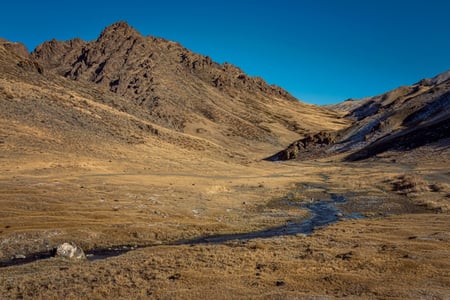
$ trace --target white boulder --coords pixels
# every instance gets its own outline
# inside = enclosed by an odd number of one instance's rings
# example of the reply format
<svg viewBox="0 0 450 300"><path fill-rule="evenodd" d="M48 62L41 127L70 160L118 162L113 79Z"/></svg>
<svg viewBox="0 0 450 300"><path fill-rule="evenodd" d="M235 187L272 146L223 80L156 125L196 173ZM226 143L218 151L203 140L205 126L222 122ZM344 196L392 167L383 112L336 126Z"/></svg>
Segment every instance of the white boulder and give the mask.
<svg viewBox="0 0 450 300"><path fill-rule="evenodd" d="M55 256L57 257L61 257L71 259L78 259L76 260L86 259L86 255L82 249L72 242L68 243L64 243L57 246Z"/></svg>

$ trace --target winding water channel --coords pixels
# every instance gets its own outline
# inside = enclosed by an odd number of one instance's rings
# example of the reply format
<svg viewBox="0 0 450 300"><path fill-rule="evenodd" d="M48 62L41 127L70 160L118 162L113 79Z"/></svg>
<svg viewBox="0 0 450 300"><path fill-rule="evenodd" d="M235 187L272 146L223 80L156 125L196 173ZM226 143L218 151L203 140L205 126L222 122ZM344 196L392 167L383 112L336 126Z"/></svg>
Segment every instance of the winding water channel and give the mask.
<svg viewBox="0 0 450 300"><path fill-rule="evenodd" d="M328 225L336 222L341 218L363 218L363 216L357 213L353 213L350 215L344 215L336 206L336 204L347 202L343 196L337 196L333 195L331 200L324 200L304 205L299 205L299 208L310 210L311 218L298 222L292 221L288 222L282 226L267 229L248 233L221 235L216 235L189 240L183 240L175 242L174 245L191 244L218 244L233 240L249 240L259 238L270 238L280 236L303 234L311 234L316 228Z"/></svg>
<svg viewBox="0 0 450 300"><path fill-rule="evenodd" d="M219 235L215 235L186 240L181 240L159 245L187 245L210 244L219 244L234 240L249 240L259 238L270 238L280 236L303 234L311 234L317 228L325 226L336 222L341 218L362 218L361 214L355 213L346 216L337 208L336 204L341 204L347 202L343 196L332 195L330 200L322 200L310 204L302 205L293 203L289 205L296 205L301 209L305 209L309 210L311 217L305 220L296 222L292 221L288 222L282 226L276 227L254 232L234 234ZM128 245L105 249L94 249L86 252L87 259L91 261L120 255L138 248L152 247L156 245L152 245L133 247ZM38 260L50 258L54 255L49 252L29 254L26 258L9 260L0 262L0 267L4 267L24 264L33 262Z"/></svg>

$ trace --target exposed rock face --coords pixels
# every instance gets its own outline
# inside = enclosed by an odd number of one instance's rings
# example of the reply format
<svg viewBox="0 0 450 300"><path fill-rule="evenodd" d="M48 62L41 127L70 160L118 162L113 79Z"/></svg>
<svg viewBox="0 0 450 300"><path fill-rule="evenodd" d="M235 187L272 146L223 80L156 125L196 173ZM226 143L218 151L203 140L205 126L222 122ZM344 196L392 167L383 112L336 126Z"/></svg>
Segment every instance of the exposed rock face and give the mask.
<svg viewBox="0 0 450 300"><path fill-rule="evenodd" d="M263 79L247 76L242 70L228 63L221 65L212 61L209 57L196 54L184 48L180 44L159 38L144 37L125 22L118 22L104 29L96 41L87 43L77 39L66 42L60 42L53 40L40 45L36 50L32 52L32 56L47 67L54 68L62 75L77 80L83 79L101 84L122 95L130 95L135 99L144 99L138 95L144 94L148 95L155 91L150 88L162 83L161 77L195 76L211 86L224 90L231 88L245 89L252 92L262 92L292 100L297 100L283 89L266 83Z"/></svg>
<svg viewBox="0 0 450 300"><path fill-rule="evenodd" d="M29 58L29 54L28 50L24 44L16 42L11 42L0 38L0 45L1 45L7 50L19 56L21 56L25 58Z"/></svg>
<svg viewBox="0 0 450 300"><path fill-rule="evenodd" d="M0 47L1 47L8 52L16 56L17 63L16 64L19 68L27 72L35 72L40 74L44 74L44 69L36 60L30 59L30 55L25 45L21 43L13 42L8 41L0 38Z"/></svg>
<svg viewBox="0 0 450 300"><path fill-rule="evenodd" d="M220 152L225 148L229 157L242 156L259 151L265 156L290 143L288 148L270 157L270 159L308 159L343 153L351 160L366 158L388 150L403 150L441 141L448 137L450 81L450 71L408 87L401 87L382 95L357 101L348 101L331 107L340 113L298 102L289 93L278 87L268 84L260 78L247 76L242 70L228 63L218 64L208 57L193 53L179 44L159 38L145 37L123 21L105 28L96 41L88 42L77 39L64 42L53 40L40 45L29 55L24 47L4 40L0 41L0 91L6 100L0 102L0 115L5 127L12 119L34 128L52 129L54 135L71 136L77 144L86 144L88 138L121 141L133 144L144 143L150 134L178 146L202 150L210 148ZM345 110L348 119L339 118ZM0 137L0 143L5 144L4 138Z"/></svg>
<svg viewBox="0 0 450 300"><path fill-rule="evenodd" d="M179 44L159 38L145 37L123 21L106 28L96 40L88 42L76 39L63 42L54 40L46 42L39 46L27 57L20 56L0 46L0 144L11 148L31 145L38 151L54 151L66 153L87 153L94 156L92 149L96 149L98 157L110 155L107 148L98 148L99 144L118 144L133 147L137 145L163 147L162 151L201 151L201 155L210 155L217 159L231 159L244 160L264 157L284 147L293 141L315 130L330 131L345 127L350 123L337 113L317 106L301 103L283 89L266 83L263 79L246 75L242 70L228 63L218 64L209 57L193 53ZM29 128L45 134L46 139L30 133Z"/></svg>
<svg viewBox="0 0 450 300"><path fill-rule="evenodd" d="M83 250L75 244L71 242L69 243L64 243L60 245L57 246L55 256L64 258L80 260L82 259L86 259L86 257Z"/></svg>
<svg viewBox="0 0 450 300"><path fill-rule="evenodd" d="M293 143L286 149L266 159L272 161L296 159L299 158L303 159L314 158L322 157L327 155L326 149L335 142L336 138L336 133L332 132L320 132L315 134L309 134L304 138Z"/></svg>
<svg viewBox="0 0 450 300"><path fill-rule="evenodd" d="M403 130L394 134L386 136L355 152L347 156L345 160L353 161L367 158L389 150L397 150L401 151L413 149L421 146L446 140L446 139L450 138L450 117L446 116L426 123L413 128Z"/></svg>
<svg viewBox="0 0 450 300"><path fill-rule="evenodd" d="M32 53L33 57L47 68L54 69L60 74L71 79L91 81L133 101L142 107L154 123L176 130L183 131L194 118L200 122L205 119L217 123L238 123L247 129L240 132L248 138L261 138L263 132L256 125L263 120L253 120L243 116L238 117L226 111L219 105L210 102L213 98L220 99L223 92L229 94L242 95L248 105L257 105L253 99L263 97L278 97L290 100L296 100L282 89L268 85L261 79L248 77L239 69L228 64L220 65L213 62L210 58L193 53L176 43L157 38L143 36L123 21L110 26L104 30L96 41L88 43L77 40L66 42L49 41L40 46ZM214 92L208 86L219 90ZM252 122L254 126L244 122Z"/></svg>
<svg viewBox="0 0 450 300"><path fill-rule="evenodd" d="M389 150L408 150L434 143L438 145L444 143L446 139L450 137L450 70L431 79L425 79L412 86L401 87L382 95L370 98L366 98L359 101L351 100L329 107L336 110L347 112L347 118L354 120L354 124L348 128L334 133L332 143L326 143L318 139L316 145L310 143L309 138L294 143L284 150L272 157L279 159L300 159L315 158L342 153L348 153L345 159L350 161L368 158Z"/></svg>
<svg viewBox="0 0 450 300"><path fill-rule="evenodd" d="M218 64L207 56L196 54L176 43L159 38L145 37L123 21L105 28L96 41L85 42L78 39L62 42L53 40L40 45L30 55L45 68L65 77L80 82L92 82L123 98L121 109L164 127L195 136L210 139L215 143L224 147L237 142L241 150L245 143L252 142L280 147L314 128L332 130L343 125L332 121L337 115L320 107L303 104L281 88L267 83L261 78L248 76L240 69L228 63ZM316 114L321 115L317 119L301 117Z"/></svg>

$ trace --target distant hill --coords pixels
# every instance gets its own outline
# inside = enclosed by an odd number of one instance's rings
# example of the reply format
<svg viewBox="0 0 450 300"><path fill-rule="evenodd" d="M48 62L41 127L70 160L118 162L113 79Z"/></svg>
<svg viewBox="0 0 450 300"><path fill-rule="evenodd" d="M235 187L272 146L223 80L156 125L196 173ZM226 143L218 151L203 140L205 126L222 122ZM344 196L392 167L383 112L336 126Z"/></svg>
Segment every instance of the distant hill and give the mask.
<svg viewBox="0 0 450 300"><path fill-rule="evenodd" d="M425 79L411 86L400 87L384 94L359 100L348 100L336 105L328 106L328 108L344 113L346 117L354 122L352 126L335 132L320 132L314 133L293 143L286 149L270 157L269 160L302 159L324 157L339 154L345 154L345 159L350 161L368 158L389 150L400 151L415 149L421 146L433 144L437 146L447 145L450 137L450 70L430 79Z"/></svg>

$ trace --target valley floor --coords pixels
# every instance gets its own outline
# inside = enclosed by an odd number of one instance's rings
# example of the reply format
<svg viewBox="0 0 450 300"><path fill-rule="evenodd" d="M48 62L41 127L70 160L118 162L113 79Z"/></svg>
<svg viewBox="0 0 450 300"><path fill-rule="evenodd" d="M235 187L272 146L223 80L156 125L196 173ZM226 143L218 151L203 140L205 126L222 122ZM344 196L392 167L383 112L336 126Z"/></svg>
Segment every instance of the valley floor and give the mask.
<svg viewBox="0 0 450 300"><path fill-rule="evenodd" d="M12 163L11 157L1 160L0 191L0 261L47 251L62 242L73 241L86 250L122 246L142 246L118 256L91 261L73 262L52 258L0 268L0 299L50 299L60 297L68 299L193 299L233 299L252 298L275 299L331 299L345 297L357 299L447 299L450 294L450 238L448 153L444 153L439 161L434 157L418 164L407 157L394 163L389 158L350 164L326 161L269 163L262 161L242 163L213 161L206 158L155 162L155 159L139 162L124 161L41 157L38 164L32 157L20 156L20 165ZM344 196L348 202L338 205L345 215L357 212L366 217L361 219L342 219L336 223L316 230L310 235L298 234L238 241L232 240L217 244L173 245L168 243L213 235L250 232L307 219L310 213L299 206L307 203L330 199L333 195Z"/></svg>

